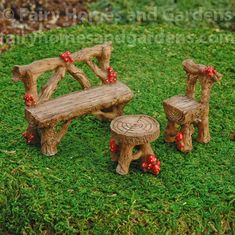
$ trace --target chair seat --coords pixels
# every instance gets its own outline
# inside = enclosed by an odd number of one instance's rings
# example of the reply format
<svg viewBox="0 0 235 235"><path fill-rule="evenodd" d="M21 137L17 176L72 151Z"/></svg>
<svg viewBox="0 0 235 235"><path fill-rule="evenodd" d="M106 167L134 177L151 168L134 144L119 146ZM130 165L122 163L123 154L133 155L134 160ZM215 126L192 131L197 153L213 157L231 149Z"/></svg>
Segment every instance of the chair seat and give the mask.
<svg viewBox="0 0 235 235"><path fill-rule="evenodd" d="M173 96L163 102L164 109L168 119L171 121L178 122L176 123L182 124L188 122L192 122L197 119L199 118L202 108L203 110L203 105L195 100L186 96Z"/></svg>
<svg viewBox="0 0 235 235"><path fill-rule="evenodd" d="M133 95L131 90L124 84L120 82L116 82L115 84L98 86L90 89L76 92L54 99L38 105L34 107L26 107L26 116L28 117L36 123L38 127L44 127L52 125L60 121L65 121L80 116L84 114L88 114L96 111L112 107L113 105L118 104L116 105L127 103L132 99Z"/></svg>

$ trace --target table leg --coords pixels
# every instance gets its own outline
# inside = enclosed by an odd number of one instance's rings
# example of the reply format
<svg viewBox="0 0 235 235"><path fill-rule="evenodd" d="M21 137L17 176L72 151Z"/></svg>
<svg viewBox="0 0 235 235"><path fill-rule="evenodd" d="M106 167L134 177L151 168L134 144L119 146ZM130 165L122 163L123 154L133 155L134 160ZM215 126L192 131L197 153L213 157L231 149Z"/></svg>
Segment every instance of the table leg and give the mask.
<svg viewBox="0 0 235 235"><path fill-rule="evenodd" d="M116 169L116 172L121 175L125 175L128 174L129 170L129 168L130 164L133 159L133 150L134 146L132 145L123 144L122 148L121 149L120 156L118 160L118 165Z"/></svg>
<svg viewBox="0 0 235 235"><path fill-rule="evenodd" d="M146 144L141 145L141 151L143 152L142 157L142 161L146 161L145 160L148 155L152 155L153 154L154 156L154 152L153 151L150 143L146 143Z"/></svg>

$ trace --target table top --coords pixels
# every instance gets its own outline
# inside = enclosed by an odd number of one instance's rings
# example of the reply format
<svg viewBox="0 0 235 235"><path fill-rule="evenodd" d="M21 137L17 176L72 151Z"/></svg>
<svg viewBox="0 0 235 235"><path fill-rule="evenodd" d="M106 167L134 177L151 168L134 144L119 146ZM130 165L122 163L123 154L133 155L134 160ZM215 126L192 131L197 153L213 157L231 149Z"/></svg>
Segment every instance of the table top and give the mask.
<svg viewBox="0 0 235 235"><path fill-rule="evenodd" d="M129 138L137 138L140 140L141 138L147 140L144 142L148 141L152 141L159 137L160 133L160 126L158 122L153 118L149 116L145 115L126 115L115 118L111 123L111 130L112 132L120 137Z"/></svg>

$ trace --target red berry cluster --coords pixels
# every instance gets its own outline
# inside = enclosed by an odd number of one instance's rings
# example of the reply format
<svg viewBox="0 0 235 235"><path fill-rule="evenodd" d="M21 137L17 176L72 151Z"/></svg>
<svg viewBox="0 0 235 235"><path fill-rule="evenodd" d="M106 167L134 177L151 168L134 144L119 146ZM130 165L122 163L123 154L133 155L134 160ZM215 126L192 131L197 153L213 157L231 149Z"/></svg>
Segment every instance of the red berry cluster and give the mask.
<svg viewBox="0 0 235 235"><path fill-rule="evenodd" d="M110 142L109 147L110 145L110 152L113 153L117 153L119 149L119 146L117 145L115 140L113 139L111 139Z"/></svg>
<svg viewBox="0 0 235 235"><path fill-rule="evenodd" d="M213 77L217 74L217 71L211 66L209 66L205 68L204 71L205 74L212 78Z"/></svg>
<svg viewBox="0 0 235 235"><path fill-rule="evenodd" d="M68 63L67 62L73 63L74 61L72 57L70 52L68 51L64 52L64 53L60 55L60 58L64 60L64 62Z"/></svg>
<svg viewBox="0 0 235 235"><path fill-rule="evenodd" d="M107 71L108 73L107 72L108 75L107 76L106 83L111 84L111 83L115 83L117 80L117 72L114 71L112 67L108 67Z"/></svg>
<svg viewBox="0 0 235 235"><path fill-rule="evenodd" d="M156 157L155 155L148 155L145 161L142 162L141 167L144 172L150 171L155 175L159 174L160 170L160 162Z"/></svg>
<svg viewBox="0 0 235 235"><path fill-rule="evenodd" d="M22 135L25 139L27 143L31 143L34 139L34 135L33 134L28 132L24 132Z"/></svg>
<svg viewBox="0 0 235 235"><path fill-rule="evenodd" d="M26 106L30 106L35 105L35 102L33 96L30 94L25 94L24 98L25 104Z"/></svg>
<svg viewBox="0 0 235 235"><path fill-rule="evenodd" d="M178 132L175 138L175 141L179 149L183 149L184 148L183 137L183 133L182 132Z"/></svg>

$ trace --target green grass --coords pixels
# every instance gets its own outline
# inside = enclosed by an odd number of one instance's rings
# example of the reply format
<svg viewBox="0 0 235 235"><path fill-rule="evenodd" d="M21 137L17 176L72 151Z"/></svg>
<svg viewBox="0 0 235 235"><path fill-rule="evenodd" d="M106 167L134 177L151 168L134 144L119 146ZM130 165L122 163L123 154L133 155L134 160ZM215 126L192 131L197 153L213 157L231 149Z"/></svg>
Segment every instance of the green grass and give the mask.
<svg viewBox="0 0 235 235"><path fill-rule="evenodd" d="M235 37L233 33L202 30L183 30L176 27L164 26L133 26L111 26L89 27L83 26L51 31L44 34L34 34L37 39L32 44L32 34L23 42L0 56L0 90L1 94L0 113L0 234L7 234L156 234L234 234L234 176L235 172L234 163L235 144L230 138L230 134L234 131L235 49L234 45ZM151 145L161 161L161 172L157 177L140 171L139 162L131 164L129 176L120 176L115 173L115 164L110 161L108 141L110 137L109 123L100 122L92 116L84 116L74 120L67 134L59 146L59 153L51 158L43 156L39 149L26 145L21 135L27 126L24 116L24 106L22 98L24 94L23 84L11 82L11 71L14 64L27 64L37 59L56 56L68 49L73 52L79 49L102 41L100 34L111 37L136 35L137 43L131 36L127 42L114 40L113 44L112 65L119 74L119 79L127 84L133 90L135 97L125 110L127 114L144 114L151 115L159 121L161 126L161 137ZM193 58L198 62L212 65L224 75L221 86L217 84L213 87L211 96L210 125L212 140L205 146L194 141L192 153L185 155L177 151L174 145L165 144L163 140L163 132L166 125L166 121L162 105L163 100L175 94L183 94L185 87L185 76L181 64L185 58ZM183 41L187 36L198 41L192 44L190 40L182 43L173 43L160 41L147 43L143 40L146 36L163 35L178 35ZM60 85L57 96L79 88L78 84L68 77ZM203 36L204 40L211 37L229 37L231 42L209 42L199 43L198 38ZM62 41L45 43L44 40L56 35L71 36L67 43ZM41 78L44 82L50 74L46 74ZM78 35L79 39L73 41L72 36ZM86 40L82 39L82 35L90 36ZM93 76L91 81L98 81ZM89 71L83 66L84 71Z"/></svg>
<svg viewBox="0 0 235 235"><path fill-rule="evenodd" d="M118 0L114 1L110 0L103 1L97 0L88 4L88 8L94 17L93 16L93 21L98 23L103 20L106 22L111 23L115 22L119 24L123 24L136 22L141 24L156 23L165 23L185 27L208 27L230 29L234 30L235 10L235 5L233 0L209 0L205 1L201 0L143 0L139 1L131 0Z"/></svg>

